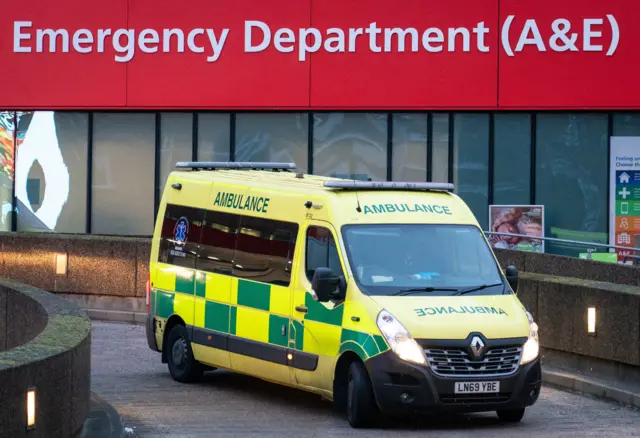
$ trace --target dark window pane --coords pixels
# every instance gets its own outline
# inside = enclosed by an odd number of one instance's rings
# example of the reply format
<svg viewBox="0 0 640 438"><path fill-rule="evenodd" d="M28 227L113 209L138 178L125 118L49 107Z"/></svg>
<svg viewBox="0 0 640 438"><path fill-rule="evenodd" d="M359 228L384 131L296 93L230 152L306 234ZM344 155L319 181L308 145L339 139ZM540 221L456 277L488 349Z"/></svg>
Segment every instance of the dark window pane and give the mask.
<svg viewBox="0 0 640 438"><path fill-rule="evenodd" d="M236 147L235 151L236 161L291 162L295 162L299 171L307 172L308 152L308 134L309 118L306 113L259 113L255 114L245 113L236 114Z"/></svg>
<svg viewBox="0 0 640 438"><path fill-rule="evenodd" d="M174 170L177 162L182 161L192 161L193 144L193 113L161 113L160 125L161 129L160 148L160 176L158 181L158 185L161 195L170 172Z"/></svg>
<svg viewBox="0 0 640 438"><path fill-rule="evenodd" d="M159 253L159 261L163 263L171 264L184 267L195 268L195 263L197 256L197 251L202 231L202 226L204 218L204 210L174 205L167 205L161 233L161 241Z"/></svg>
<svg viewBox="0 0 640 438"><path fill-rule="evenodd" d="M636 113L615 113L613 117L613 136L640 136L640 114Z"/></svg>
<svg viewBox="0 0 640 438"><path fill-rule="evenodd" d="M155 123L155 114L126 112L127 113L95 113L93 117L93 145L92 202L91 209L93 233L100 234L129 235L149 235L153 234L154 216Z"/></svg>
<svg viewBox="0 0 640 438"><path fill-rule="evenodd" d="M225 113L198 113L198 161L229 161L230 139L230 115Z"/></svg>
<svg viewBox="0 0 640 438"><path fill-rule="evenodd" d="M488 169L489 147L489 115L482 113L465 113L463 114L455 114L454 125L454 182L457 192L470 208L476 217L484 231L488 225Z"/></svg>
<svg viewBox="0 0 640 438"><path fill-rule="evenodd" d="M531 118L530 114L510 113L495 114L494 121L495 125L494 142L495 146L494 175L494 204L506 204L510 205L529 204L530 200L531 138Z"/></svg>
<svg viewBox="0 0 640 438"><path fill-rule="evenodd" d="M537 133L536 170L536 203L545 205L545 236L582 241L607 243L607 220L608 210L607 201L608 183L607 176L608 144L608 120L606 114L563 114L538 114L536 126ZM586 247L546 242L545 252L574 256L586 251Z"/></svg>
<svg viewBox="0 0 640 438"><path fill-rule="evenodd" d="M288 286L290 282L291 266L294 252L298 226L294 224L251 217L242 217L236 247L234 266L234 275L242 278L284 286Z"/></svg>
<svg viewBox="0 0 640 438"><path fill-rule="evenodd" d="M423 113L415 114L407 114L399 113L393 115L393 137L392 147L393 157L392 161L393 165L392 179L396 181L426 181L427 173L427 115Z"/></svg>
<svg viewBox="0 0 640 438"><path fill-rule="evenodd" d="M236 215L211 211L207 211L205 218L205 225L202 232L201 245L197 268L203 270L215 273L220 273L231 275L238 228L240 217Z"/></svg>
<svg viewBox="0 0 640 438"><path fill-rule="evenodd" d="M352 113L320 113L314 115L313 147L314 167L314 174L319 175L362 180L369 178L373 180L386 180L387 152L387 133L388 119L386 114Z"/></svg>
<svg viewBox="0 0 640 438"><path fill-rule="evenodd" d="M320 267L328 267L337 275L343 275L336 243L331 232L327 229L322 227L313 226L308 228L307 232L306 247L305 268L308 280L311 281L316 269Z"/></svg>
<svg viewBox="0 0 640 438"><path fill-rule="evenodd" d="M448 182L448 172L449 166L448 162L449 152L449 113L437 113L432 116L433 155L432 170L432 181L437 182Z"/></svg>

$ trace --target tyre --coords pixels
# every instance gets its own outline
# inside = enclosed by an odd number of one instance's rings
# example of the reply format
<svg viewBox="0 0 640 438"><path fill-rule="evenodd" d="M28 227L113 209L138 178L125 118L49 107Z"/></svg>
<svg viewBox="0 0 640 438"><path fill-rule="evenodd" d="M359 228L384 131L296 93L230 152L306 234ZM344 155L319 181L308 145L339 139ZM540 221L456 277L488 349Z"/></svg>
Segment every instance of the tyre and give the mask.
<svg viewBox="0 0 640 438"><path fill-rule="evenodd" d="M200 363L196 361L193 355L186 328L179 324L174 326L168 334L166 348L168 348L167 353L167 359L169 371L174 380L183 383L190 383L198 380L203 376L204 368Z"/></svg>
<svg viewBox="0 0 640 438"><path fill-rule="evenodd" d="M506 422L520 422L523 418L525 411L525 407L520 409L510 410L501 410L496 412L500 420Z"/></svg>
<svg viewBox="0 0 640 438"><path fill-rule="evenodd" d="M353 428L365 428L373 425L377 417L378 412L371 383L363 363L355 361L351 364L348 373L348 381L346 406L347 420Z"/></svg>

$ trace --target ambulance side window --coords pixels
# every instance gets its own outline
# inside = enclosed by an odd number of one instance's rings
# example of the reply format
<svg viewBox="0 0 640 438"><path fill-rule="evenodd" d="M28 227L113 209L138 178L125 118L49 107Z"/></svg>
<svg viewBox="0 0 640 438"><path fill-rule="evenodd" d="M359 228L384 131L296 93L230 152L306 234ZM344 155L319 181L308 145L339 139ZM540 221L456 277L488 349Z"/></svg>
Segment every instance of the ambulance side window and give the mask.
<svg viewBox="0 0 640 438"><path fill-rule="evenodd" d="M240 226L237 238L234 259L233 275L238 277L281 286L289 286L291 271L290 261L292 261L295 247L298 225L293 223L246 216L241 216Z"/></svg>
<svg viewBox="0 0 640 438"><path fill-rule="evenodd" d="M162 226L161 237L159 252L159 262L187 268L195 268L197 255L198 245L200 241L205 211L200 209L168 204L166 210Z"/></svg>
<svg viewBox="0 0 640 438"><path fill-rule="evenodd" d="M336 243L331 232L327 228L316 226L312 226L307 229L306 242L306 254L305 269L308 280L311 281L316 269L320 267L329 267L335 274L339 276L343 275Z"/></svg>
<svg viewBox="0 0 640 438"><path fill-rule="evenodd" d="M239 216L232 214L210 211L206 211L206 222L202 232L201 247L197 265L197 269L214 273L218 273L230 275L232 270L235 247L240 218Z"/></svg>

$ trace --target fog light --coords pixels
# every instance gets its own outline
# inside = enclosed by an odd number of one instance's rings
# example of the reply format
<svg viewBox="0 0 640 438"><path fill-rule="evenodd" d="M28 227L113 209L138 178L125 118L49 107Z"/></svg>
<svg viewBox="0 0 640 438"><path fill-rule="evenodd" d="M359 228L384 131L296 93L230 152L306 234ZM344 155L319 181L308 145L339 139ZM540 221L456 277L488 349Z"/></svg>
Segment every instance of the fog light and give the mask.
<svg viewBox="0 0 640 438"><path fill-rule="evenodd" d="M293 358L293 354L292 353L288 353L287 356L287 358L290 362Z"/></svg>
<svg viewBox="0 0 640 438"><path fill-rule="evenodd" d="M594 307L589 307L587 317L588 321L588 334L594 336L596 335L596 308Z"/></svg>
<svg viewBox="0 0 640 438"><path fill-rule="evenodd" d="M401 403L402 402L406 404L411 403L415 400L414 399L409 393L402 393L400 396Z"/></svg>
<svg viewBox="0 0 640 438"><path fill-rule="evenodd" d="M36 403L35 396L36 398L35 388L29 388L27 391L26 401L27 413L27 430L34 429L35 427Z"/></svg>
<svg viewBox="0 0 640 438"><path fill-rule="evenodd" d="M66 275L67 273L67 254L65 253L59 253L55 255L56 275Z"/></svg>

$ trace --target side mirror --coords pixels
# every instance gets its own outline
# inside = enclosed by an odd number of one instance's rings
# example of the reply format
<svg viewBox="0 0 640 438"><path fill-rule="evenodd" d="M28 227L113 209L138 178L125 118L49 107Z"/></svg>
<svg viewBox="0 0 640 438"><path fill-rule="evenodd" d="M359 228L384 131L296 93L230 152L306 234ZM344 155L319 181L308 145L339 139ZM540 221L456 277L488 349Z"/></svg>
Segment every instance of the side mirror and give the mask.
<svg viewBox="0 0 640 438"><path fill-rule="evenodd" d="M325 302L331 301L333 299L342 299L345 295L345 282L343 278L336 276L330 268L320 267L315 270L312 280L312 288L318 298L318 301Z"/></svg>
<svg viewBox="0 0 640 438"><path fill-rule="evenodd" d="M508 282L510 286L513 290L516 294L517 293L518 287L518 270L516 266L511 265L506 267L505 271L505 275Z"/></svg>

